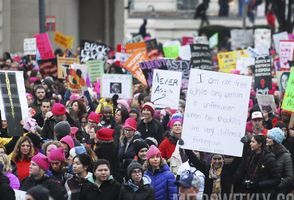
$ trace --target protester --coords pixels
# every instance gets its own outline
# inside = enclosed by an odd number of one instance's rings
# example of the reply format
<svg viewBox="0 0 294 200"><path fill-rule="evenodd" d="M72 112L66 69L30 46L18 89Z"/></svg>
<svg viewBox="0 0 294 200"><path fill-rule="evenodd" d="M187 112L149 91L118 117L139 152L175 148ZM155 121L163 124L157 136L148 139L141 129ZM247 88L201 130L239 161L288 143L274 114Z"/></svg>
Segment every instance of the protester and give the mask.
<svg viewBox="0 0 294 200"><path fill-rule="evenodd" d="M134 143L135 158L133 159L135 160L142 165L144 164L147 159L147 151L149 147L149 146L145 141L141 140L136 140Z"/></svg>
<svg viewBox="0 0 294 200"><path fill-rule="evenodd" d="M36 200L40 199L45 200L50 200L50 193L48 189L40 185L36 185L38 186L33 187L26 192L26 200Z"/></svg>
<svg viewBox="0 0 294 200"><path fill-rule="evenodd" d="M30 106L38 113L41 112L41 107L42 101L46 98L46 94L45 89L42 85L37 85L34 90L35 100Z"/></svg>
<svg viewBox="0 0 294 200"><path fill-rule="evenodd" d="M34 116L33 117L36 121L38 125L38 126L43 127L44 123L47 118L46 114L50 111L51 111L51 103L49 99L43 99L41 105L41 112L38 113Z"/></svg>
<svg viewBox="0 0 294 200"><path fill-rule="evenodd" d="M3 167L2 163L0 163L0 195L1 193L0 198L0 200L15 200L15 194L14 190L10 187L9 183L9 179L2 173Z"/></svg>
<svg viewBox="0 0 294 200"><path fill-rule="evenodd" d="M16 176L12 173L12 169L11 162L9 158L6 154L0 154L0 163L3 167L2 172L9 180L9 184L12 189L19 189L20 185L20 182L17 176Z"/></svg>

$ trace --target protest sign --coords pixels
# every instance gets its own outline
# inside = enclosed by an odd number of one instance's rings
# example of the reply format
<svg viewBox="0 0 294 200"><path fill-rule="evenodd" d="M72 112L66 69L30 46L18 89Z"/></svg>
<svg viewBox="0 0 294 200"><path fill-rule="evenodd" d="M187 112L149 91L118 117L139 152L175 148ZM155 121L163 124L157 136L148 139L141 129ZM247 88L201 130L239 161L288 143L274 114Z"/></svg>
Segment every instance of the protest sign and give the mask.
<svg viewBox="0 0 294 200"><path fill-rule="evenodd" d="M277 53L280 54L280 44L279 44L281 40L288 40L288 33L286 32L279 32L281 33L277 33L273 35L273 40L275 48Z"/></svg>
<svg viewBox="0 0 294 200"><path fill-rule="evenodd" d="M195 36L194 39L194 43L197 44L207 44L208 45L209 44L208 40L206 36Z"/></svg>
<svg viewBox="0 0 294 200"><path fill-rule="evenodd" d="M207 44L201 44L197 43L199 44L192 44L191 47L191 67L194 68L208 70L212 70L213 68L212 58L211 55L209 47Z"/></svg>
<svg viewBox="0 0 294 200"><path fill-rule="evenodd" d="M116 52L115 55L115 61L118 61L122 64L126 62L126 61L130 56L130 54L118 52Z"/></svg>
<svg viewBox="0 0 294 200"><path fill-rule="evenodd" d="M222 52L217 54L219 69L220 73L221 72L231 73L232 70L236 69L236 63L238 58L245 57L249 57L245 50L242 50L238 51Z"/></svg>
<svg viewBox="0 0 294 200"><path fill-rule="evenodd" d="M86 64L87 68L87 72L89 76L91 82L94 82L98 79L96 78L101 78L104 73L104 66L105 62L100 60L90 60L92 61L87 61Z"/></svg>
<svg viewBox="0 0 294 200"><path fill-rule="evenodd" d="M251 77L208 71L207 70L191 69L188 89L187 94L186 107L184 117L182 136L184 143L183 148L199 151L242 157L243 145L240 140L244 136L245 132L247 114L250 94L251 82Z"/></svg>
<svg viewBox="0 0 294 200"><path fill-rule="evenodd" d="M191 58L191 49L190 45L183 45L185 46L181 46L179 52L179 57L183 60L190 60Z"/></svg>
<svg viewBox="0 0 294 200"><path fill-rule="evenodd" d="M122 99L128 99L132 98L132 76L128 75L116 74L105 74L102 76L101 87L101 97L110 98L111 98L116 94Z"/></svg>
<svg viewBox="0 0 294 200"><path fill-rule="evenodd" d="M253 46L253 30L236 29L232 29L234 30L231 30L231 41L232 49L236 50L236 49L249 47L252 46Z"/></svg>
<svg viewBox="0 0 294 200"><path fill-rule="evenodd" d="M24 55L36 55L36 38L25 38L24 41Z"/></svg>
<svg viewBox="0 0 294 200"><path fill-rule="evenodd" d="M49 38L48 33L40 33L35 35L37 48L40 55L41 60L46 60L55 58L54 52L50 41Z"/></svg>
<svg viewBox="0 0 294 200"><path fill-rule="evenodd" d="M29 116L28 109L28 105L26 97L26 93L23 75L23 71L0 71L0 104L1 114L2 120L6 120L8 125L8 132L10 136L21 136L23 133L23 129L20 123L21 120L25 120Z"/></svg>
<svg viewBox="0 0 294 200"><path fill-rule="evenodd" d="M262 57L257 57L255 60L255 69L254 73L255 75L254 84L254 88L258 95L259 94L268 94L269 90L272 89L272 83L271 64L271 57L267 56L260 56Z"/></svg>
<svg viewBox="0 0 294 200"><path fill-rule="evenodd" d="M58 73L57 60L55 57L54 59L44 60L38 60L37 62L40 69L40 74L41 72L42 77L50 76L55 77L57 77Z"/></svg>
<svg viewBox="0 0 294 200"><path fill-rule="evenodd" d="M155 49L158 50L158 46L157 41L156 39L152 39L145 41L147 50L147 52L149 52Z"/></svg>
<svg viewBox="0 0 294 200"><path fill-rule="evenodd" d="M179 99L180 96L181 82L182 73L180 72L175 71L161 70L155 69L153 73L153 78L151 96L151 100L154 104L156 108L166 108L168 107L174 109L178 109Z"/></svg>
<svg viewBox="0 0 294 200"><path fill-rule="evenodd" d="M165 42L163 46L164 56L167 58L175 59L176 58L179 56L179 50L181 45L180 44L178 41L169 41Z"/></svg>
<svg viewBox="0 0 294 200"><path fill-rule="evenodd" d="M61 79L65 79L66 74L66 70L69 69L72 64L75 63L79 64L79 58L60 57L57 57L58 74L58 78Z"/></svg>
<svg viewBox="0 0 294 200"><path fill-rule="evenodd" d="M282 109L287 110L293 112L294 112L294 68L291 68L291 71L289 79L287 83L287 86L282 105Z"/></svg>
<svg viewBox="0 0 294 200"><path fill-rule="evenodd" d="M144 41L143 37L141 35L137 35L129 39L126 39L124 43L127 44L132 43L136 43Z"/></svg>
<svg viewBox="0 0 294 200"><path fill-rule="evenodd" d="M277 71L276 73L278 80L278 81L279 90L281 94L282 96L285 92L287 85L288 80L290 75L290 72L288 71Z"/></svg>
<svg viewBox="0 0 294 200"><path fill-rule="evenodd" d="M254 48L262 55L269 55L269 50L271 46L271 30L269 29L255 29L254 34Z"/></svg>
<svg viewBox="0 0 294 200"><path fill-rule="evenodd" d="M167 60L163 59L157 59L159 60L155 60L140 62L139 65L142 70L146 80L147 80L148 86L152 86L152 82L153 74L154 69L160 69L167 70Z"/></svg>
<svg viewBox="0 0 294 200"><path fill-rule="evenodd" d="M280 52L279 56L280 58L280 67L283 68L289 69L290 68L288 60L289 61L293 61L294 53L294 40L280 40L279 46Z"/></svg>
<svg viewBox="0 0 294 200"><path fill-rule="evenodd" d="M81 63L85 63L89 60L99 60L106 61L108 52L110 51L109 47L105 44L97 42L82 40L81 43L80 57L80 61Z"/></svg>
<svg viewBox="0 0 294 200"><path fill-rule="evenodd" d="M260 56L262 56L257 50L251 47L248 47L246 50L246 52L249 56L250 57L254 58Z"/></svg>
<svg viewBox="0 0 294 200"><path fill-rule="evenodd" d="M240 58L238 58L236 64L236 69L240 71L240 74L244 74L247 75L248 71L248 66L255 65L255 58L249 57L250 58L242 57Z"/></svg>
<svg viewBox="0 0 294 200"><path fill-rule="evenodd" d="M61 47L65 49L71 49L73 44L74 38L71 36L65 35L60 32L56 32L55 30L54 37L54 42Z"/></svg>
<svg viewBox="0 0 294 200"><path fill-rule="evenodd" d="M26 200L26 192L24 191L19 190L15 189L14 188L15 196L15 200Z"/></svg>
<svg viewBox="0 0 294 200"><path fill-rule="evenodd" d="M183 36L182 39L182 45L184 46L185 45L189 45L194 43L194 37L190 36Z"/></svg>
<svg viewBox="0 0 294 200"><path fill-rule="evenodd" d="M276 111L276 106L275 102L274 97L273 95L261 95L260 94L256 95L257 100L258 104L258 105L260 109L263 113L275 113Z"/></svg>
<svg viewBox="0 0 294 200"><path fill-rule="evenodd" d="M213 48L217 46L218 44L218 37L219 37L218 33L216 33L212 35L209 39L209 48Z"/></svg>
<svg viewBox="0 0 294 200"><path fill-rule="evenodd" d="M130 54L134 54L133 53L138 51L145 52L147 51L146 47L146 43L144 42L139 42L137 43L129 43L125 45L126 53Z"/></svg>
<svg viewBox="0 0 294 200"><path fill-rule="evenodd" d="M148 59L146 52L138 51L137 51L133 53L123 65L123 67L127 70L136 78L142 83L146 86L147 86L147 83L144 75L141 68L140 67L139 63L142 62L147 61Z"/></svg>
<svg viewBox="0 0 294 200"><path fill-rule="evenodd" d="M66 70L66 76L65 78L68 88L73 91L79 92L86 88L87 69L86 65L82 64L77 64L75 63L71 65L69 69Z"/></svg>

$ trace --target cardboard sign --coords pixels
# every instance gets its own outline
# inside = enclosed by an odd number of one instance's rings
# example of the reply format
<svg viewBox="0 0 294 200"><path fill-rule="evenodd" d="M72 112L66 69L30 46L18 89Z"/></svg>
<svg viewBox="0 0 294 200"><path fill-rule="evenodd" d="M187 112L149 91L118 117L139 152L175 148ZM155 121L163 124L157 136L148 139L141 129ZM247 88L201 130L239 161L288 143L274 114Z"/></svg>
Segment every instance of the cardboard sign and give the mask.
<svg viewBox="0 0 294 200"><path fill-rule="evenodd" d="M79 64L79 58L60 57L57 57L58 74L58 78L61 79L65 79L66 75L66 70L70 68L71 65L75 63Z"/></svg>
<svg viewBox="0 0 294 200"><path fill-rule="evenodd" d="M293 61L294 57L294 40L281 40L279 44L280 54L279 53L280 59L280 67L283 68L289 69L290 68L288 60L289 61Z"/></svg>
<svg viewBox="0 0 294 200"><path fill-rule="evenodd" d="M86 65L80 64L72 64L69 69L66 70L66 77L65 79L67 83L68 88L73 91L79 92L86 88L87 69Z"/></svg>
<svg viewBox="0 0 294 200"><path fill-rule="evenodd" d="M280 71L276 72L276 73L278 80L278 82L279 90L281 94L281 97L285 92L287 87L287 83L290 76L290 72L288 71Z"/></svg>
<svg viewBox="0 0 294 200"><path fill-rule="evenodd" d="M139 63L141 62L148 61L148 56L147 58L146 52L138 51L137 51L133 53L123 65L123 67L127 70L136 78L144 85L147 86L147 83L141 68L140 67Z"/></svg>
<svg viewBox="0 0 294 200"><path fill-rule="evenodd" d="M255 29L254 34L254 48L262 55L269 55L269 50L271 46L271 30L269 29Z"/></svg>
<svg viewBox="0 0 294 200"><path fill-rule="evenodd" d="M287 110L293 112L294 112L294 68L291 68L291 71L289 79L287 83L287 86L282 105L282 109Z"/></svg>
<svg viewBox="0 0 294 200"><path fill-rule="evenodd" d="M288 33L286 32L279 32L281 33L277 33L273 35L273 39L275 48L277 53L280 54L280 44L279 44L281 40L288 40Z"/></svg>
<svg viewBox="0 0 294 200"><path fill-rule="evenodd" d="M238 29L235 29L231 30L231 39L232 49L236 50L236 49L249 47L252 46L253 46L253 31L251 30Z"/></svg>
<svg viewBox="0 0 294 200"><path fill-rule="evenodd" d="M178 41L169 41L165 42L163 46L164 56L167 58L175 59L176 58L179 56L179 50L181 45L180 44Z"/></svg>
<svg viewBox="0 0 294 200"><path fill-rule="evenodd" d="M219 36L218 33L216 33L212 35L209 39L209 48L211 48L211 49L217 46L218 44L218 40Z"/></svg>
<svg viewBox="0 0 294 200"><path fill-rule="evenodd" d="M37 49L36 42L36 38L25 38L24 41L24 55L36 55L36 47Z"/></svg>
<svg viewBox="0 0 294 200"><path fill-rule="evenodd" d="M89 76L91 82L96 82L97 78L101 78L103 76L104 72L104 66L105 62L100 60L90 60L92 61L87 61L86 64L87 68L87 72Z"/></svg>
<svg viewBox="0 0 294 200"><path fill-rule="evenodd" d="M136 43L129 43L125 45L126 53L130 54L134 54L132 53L140 51L142 52L146 52L147 48L146 50L146 43L144 42L140 42Z"/></svg>
<svg viewBox="0 0 294 200"><path fill-rule="evenodd" d="M54 42L61 47L65 49L71 49L73 45L74 38L71 36L65 35L60 32L55 32L54 35Z"/></svg>
<svg viewBox="0 0 294 200"><path fill-rule="evenodd" d="M240 71L240 75L241 74L247 75L248 71L248 67L252 65L255 65L255 58L250 57L248 58L240 57L242 58L238 58L236 64L236 69Z"/></svg>
<svg viewBox="0 0 294 200"><path fill-rule="evenodd" d="M21 136L23 133L23 129L20 123L21 120L25 120L29 115L28 110L28 106L26 97L26 93L23 75L23 71L0 71L0 104L1 114L2 120L6 120L8 125L8 134L11 136Z"/></svg>
<svg viewBox="0 0 294 200"><path fill-rule="evenodd" d="M81 63L85 63L89 60L99 60L106 61L108 53L110 49L109 48L106 44L90 41L82 40L81 43L80 57L80 61Z"/></svg>
<svg viewBox="0 0 294 200"><path fill-rule="evenodd" d="M153 73L153 79L151 95L151 100L154 104L156 108L166 108L168 107L174 109L178 109L179 99L180 96L181 82L182 73L174 71L162 70L155 69Z"/></svg>
<svg viewBox="0 0 294 200"><path fill-rule="evenodd" d="M212 70L213 68L212 58L211 55L209 47L207 44L192 44L191 47L191 67L194 68L208 70Z"/></svg>
<svg viewBox="0 0 294 200"><path fill-rule="evenodd" d="M270 57L268 56L260 56L262 57L257 57L255 60L255 71L254 88L258 95L259 94L268 94L269 90L272 89L272 82L271 63L272 61Z"/></svg>
<svg viewBox="0 0 294 200"><path fill-rule="evenodd" d="M58 73L57 60L55 57L54 59L44 60L39 60L37 61L42 77L51 76L53 77L57 77Z"/></svg>
<svg viewBox="0 0 294 200"><path fill-rule="evenodd" d="M131 99L132 97L132 76L128 75L116 74L105 74L102 76L101 87L101 97L110 98L111 98L116 94L122 99Z"/></svg>
<svg viewBox="0 0 294 200"><path fill-rule="evenodd" d="M237 59L243 57L249 57L245 50L241 50L239 51L222 52L217 54L218 62L219 66L219 70L220 72L231 73L232 70L236 69L236 67Z"/></svg>
<svg viewBox="0 0 294 200"><path fill-rule="evenodd" d="M40 55L41 60L46 60L55 58L54 52L50 41L49 38L48 33L40 33L35 35L37 47L38 51Z"/></svg>
<svg viewBox="0 0 294 200"><path fill-rule="evenodd" d="M260 110L264 113L275 113L276 111L276 106L275 102L274 97L273 95L263 95L257 94L259 95L256 95L257 100Z"/></svg>
<svg viewBox="0 0 294 200"><path fill-rule="evenodd" d="M184 116L184 121L183 125L182 138L184 142L183 148L188 149L233 156L242 157L243 145L240 140L244 136L246 124L251 85L251 77L222 73L196 69L191 69L188 89L187 93L186 108Z"/></svg>

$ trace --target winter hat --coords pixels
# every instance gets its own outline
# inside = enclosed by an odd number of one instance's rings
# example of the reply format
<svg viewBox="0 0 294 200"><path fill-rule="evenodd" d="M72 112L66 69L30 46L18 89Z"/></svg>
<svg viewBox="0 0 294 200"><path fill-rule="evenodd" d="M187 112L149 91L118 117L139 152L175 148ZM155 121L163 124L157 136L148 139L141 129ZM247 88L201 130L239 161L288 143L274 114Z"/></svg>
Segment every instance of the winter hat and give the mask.
<svg viewBox="0 0 294 200"><path fill-rule="evenodd" d="M54 127L54 131L56 134L57 135L61 137L59 138L61 138L65 136L70 134L71 130L70 123L69 125L68 121L61 121L57 123Z"/></svg>
<svg viewBox="0 0 294 200"><path fill-rule="evenodd" d="M156 146L152 145L151 145L146 154L147 158L148 161L151 157L158 155L161 156L161 152L160 151Z"/></svg>
<svg viewBox="0 0 294 200"><path fill-rule="evenodd" d="M172 128L175 122L180 122L182 124L183 123L183 119L181 118L173 118L175 119L171 119L168 124L169 127Z"/></svg>
<svg viewBox="0 0 294 200"><path fill-rule="evenodd" d="M147 102L143 104L142 109L142 110L146 109L150 111L152 115L153 115L155 111L154 104L150 102Z"/></svg>
<svg viewBox="0 0 294 200"><path fill-rule="evenodd" d="M79 129L80 128L75 127L70 127L70 136L74 138L74 136L75 138L77 133Z"/></svg>
<svg viewBox="0 0 294 200"><path fill-rule="evenodd" d="M37 123L35 119L33 118L28 118L26 119L25 119L23 127L26 131L30 132L34 132L35 131L38 124Z"/></svg>
<svg viewBox="0 0 294 200"><path fill-rule="evenodd" d="M131 177L131 174L134 169L140 169L142 171L142 175L144 172L143 167L140 163L136 161L132 161L129 165L127 169L127 173L128 177Z"/></svg>
<svg viewBox="0 0 294 200"><path fill-rule="evenodd" d="M65 158L64 149L60 147L60 148L53 149L51 150L49 155L48 158L49 162L56 161L63 161L61 162L65 161Z"/></svg>
<svg viewBox="0 0 294 200"><path fill-rule="evenodd" d="M56 116L60 115L64 115L66 113L66 109L64 105L60 103L54 103L52 107L52 111L53 115L58 115Z"/></svg>
<svg viewBox="0 0 294 200"><path fill-rule="evenodd" d="M83 146L77 146L73 148L72 148L69 153L72 158L73 156L73 158L77 155L78 155L82 154L87 153L86 148Z"/></svg>
<svg viewBox="0 0 294 200"><path fill-rule="evenodd" d="M39 167L45 171L47 171L49 168L49 163L48 158L44 155L40 153L36 154L35 156L33 156L31 160L35 162Z"/></svg>
<svg viewBox="0 0 294 200"><path fill-rule="evenodd" d="M149 147L147 143L142 140L136 140L133 144L134 146L134 150L136 155L138 155L138 153L141 149L146 148L148 149Z"/></svg>
<svg viewBox="0 0 294 200"><path fill-rule="evenodd" d="M46 188L40 185L38 185L36 186L31 188L25 193L33 197L34 199L39 200L49 200L49 190Z"/></svg>
<svg viewBox="0 0 294 200"><path fill-rule="evenodd" d="M74 93L72 93L70 97L70 100L71 102L77 100L79 100L83 97L78 94Z"/></svg>
<svg viewBox="0 0 294 200"><path fill-rule="evenodd" d="M94 112L91 112L88 117L88 120L92 120L91 121L96 123L97 125L101 120L101 115L98 114Z"/></svg>
<svg viewBox="0 0 294 200"><path fill-rule="evenodd" d="M123 99L119 99L118 101L117 99L117 103L122 105L124 107L129 111L130 111L130 107L127 101L128 100Z"/></svg>
<svg viewBox="0 0 294 200"><path fill-rule="evenodd" d="M34 133L28 133L26 136L30 138L32 142L34 147L37 148L39 148L40 149L42 145L42 138L38 135Z"/></svg>
<svg viewBox="0 0 294 200"><path fill-rule="evenodd" d="M176 183L176 185L183 186L181 187L188 188L193 187L199 189L201 185L201 182L198 176L190 171L191 170L186 170L181 173L180 178Z"/></svg>
<svg viewBox="0 0 294 200"><path fill-rule="evenodd" d="M109 128L103 128L99 129L96 133L96 137L101 140L104 141L109 141L113 140L113 138L114 130Z"/></svg>
<svg viewBox="0 0 294 200"><path fill-rule="evenodd" d="M74 142L71 136L68 135L64 137L59 141L62 142L68 145L70 149L74 147Z"/></svg>
<svg viewBox="0 0 294 200"><path fill-rule="evenodd" d="M133 130L136 131L137 129L137 121L136 120L132 118L130 118L126 119L126 120L123 127L124 129L128 128Z"/></svg>
<svg viewBox="0 0 294 200"><path fill-rule="evenodd" d="M52 77L46 76L48 77L46 77L43 79L42 79L41 83L43 83L47 85L49 87L51 87L52 86L54 82Z"/></svg>
<svg viewBox="0 0 294 200"><path fill-rule="evenodd" d="M259 111L254 111L256 112L253 112L251 117L252 121L254 119L263 119L262 113Z"/></svg>
<svg viewBox="0 0 294 200"><path fill-rule="evenodd" d="M145 140L145 141L148 145L149 146L153 145L158 146L158 144L157 140L153 137L147 137Z"/></svg>
<svg viewBox="0 0 294 200"><path fill-rule="evenodd" d="M270 129L267 134L267 137L275 141L276 143L281 144L285 138L284 132L279 128L272 128L274 129Z"/></svg>

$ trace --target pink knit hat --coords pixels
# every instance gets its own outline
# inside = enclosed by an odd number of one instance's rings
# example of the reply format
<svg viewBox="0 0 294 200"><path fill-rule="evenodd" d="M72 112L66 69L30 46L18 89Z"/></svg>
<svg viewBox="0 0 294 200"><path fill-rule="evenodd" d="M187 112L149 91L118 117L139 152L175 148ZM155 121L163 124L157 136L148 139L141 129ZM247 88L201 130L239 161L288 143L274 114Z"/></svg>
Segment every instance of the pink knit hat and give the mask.
<svg viewBox="0 0 294 200"><path fill-rule="evenodd" d="M183 121L183 118L173 118L175 119L171 119L168 124L169 127L172 128L175 122L180 122L182 125Z"/></svg>
<svg viewBox="0 0 294 200"><path fill-rule="evenodd" d="M147 160L148 160L154 156L158 155L161 156L161 152L160 151L155 145L151 145L146 154Z"/></svg>
<svg viewBox="0 0 294 200"><path fill-rule="evenodd" d="M31 161L35 162L39 167L45 171L47 171L49 168L49 163L48 158L44 155L40 153L36 154L36 155L32 157Z"/></svg>
<svg viewBox="0 0 294 200"><path fill-rule="evenodd" d="M70 149L74 147L74 142L71 136L68 135L64 137L59 141L64 143L67 144L70 148Z"/></svg>
<svg viewBox="0 0 294 200"><path fill-rule="evenodd" d="M75 127L71 127L70 130L70 135L72 138L76 137L77 131L78 133L79 128Z"/></svg>
<svg viewBox="0 0 294 200"><path fill-rule="evenodd" d="M65 160L64 149L60 147L61 148L52 149L50 152L50 153L48 157L49 162L56 161L63 161Z"/></svg>
<svg viewBox="0 0 294 200"><path fill-rule="evenodd" d="M137 121L136 120L132 118L130 118L126 119L126 120L123 127L124 129L127 128L131 129L135 131L137 130Z"/></svg>

